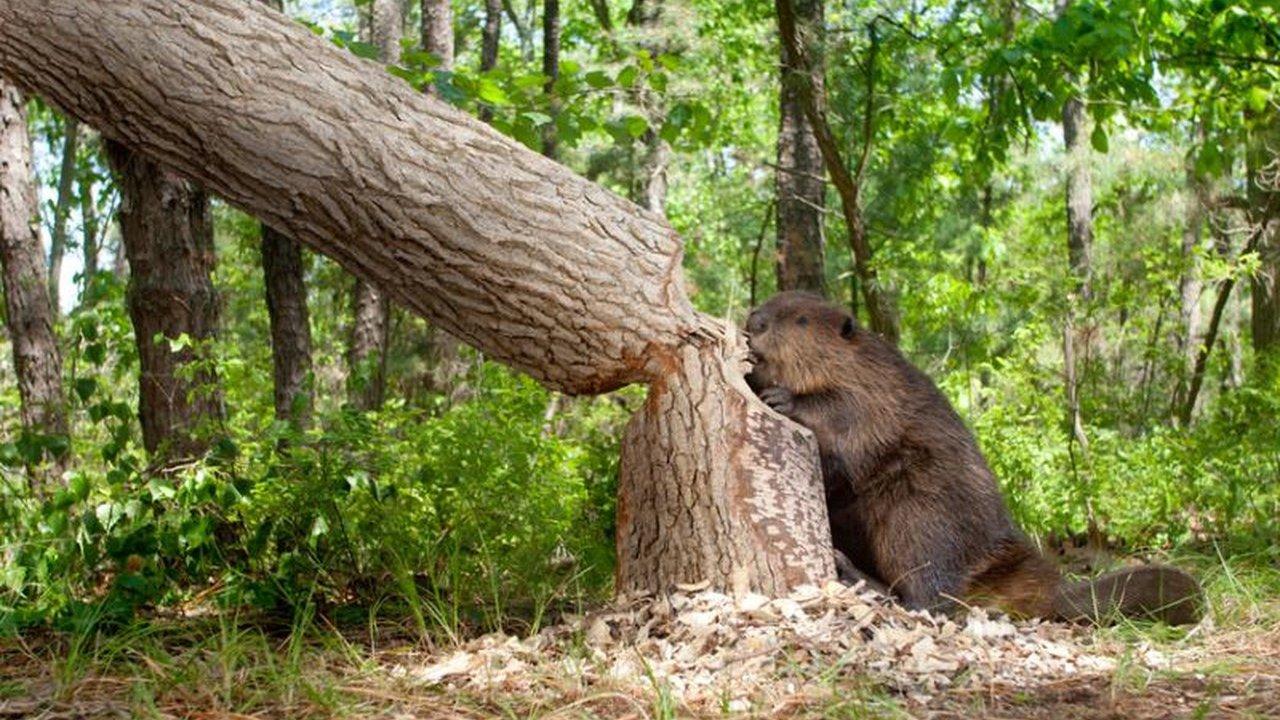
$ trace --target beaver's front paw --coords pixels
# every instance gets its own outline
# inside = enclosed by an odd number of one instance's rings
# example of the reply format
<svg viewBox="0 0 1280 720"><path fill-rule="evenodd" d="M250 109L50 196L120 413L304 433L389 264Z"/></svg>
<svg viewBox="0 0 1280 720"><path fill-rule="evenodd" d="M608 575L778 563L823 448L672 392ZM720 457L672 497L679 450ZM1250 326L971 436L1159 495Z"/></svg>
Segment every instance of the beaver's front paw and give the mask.
<svg viewBox="0 0 1280 720"><path fill-rule="evenodd" d="M795 395L787 388L776 386L771 386L761 391L758 396L776 412L787 417L793 417L795 410Z"/></svg>

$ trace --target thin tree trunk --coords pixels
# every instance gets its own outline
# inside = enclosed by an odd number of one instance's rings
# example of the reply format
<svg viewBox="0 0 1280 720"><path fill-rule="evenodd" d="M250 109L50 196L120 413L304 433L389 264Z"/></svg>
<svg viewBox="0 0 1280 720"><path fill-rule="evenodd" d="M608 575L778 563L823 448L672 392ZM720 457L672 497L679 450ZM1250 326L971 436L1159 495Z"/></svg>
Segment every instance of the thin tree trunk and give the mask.
<svg viewBox="0 0 1280 720"><path fill-rule="evenodd" d="M825 96L814 87L812 68L822 67L821 46L809 42L813 30L798 26L793 0L774 0L777 14L786 67L800 69L788 75L797 90L806 115L814 131L825 165L840 198L854 261L854 275L866 305L870 327L890 342L897 344L900 334L896 307L891 295L881 283L874 265L861 207L860 190L874 136L874 100L875 64L878 45L874 21L867 26L871 42L866 63L866 103L862 125L862 149L855 174L846 164L826 115Z"/></svg>
<svg viewBox="0 0 1280 720"><path fill-rule="evenodd" d="M83 284L88 287L99 270L100 239L101 225L97 208L93 173L80 173L78 179L78 193L82 224ZM85 155L91 159L98 157L99 141L95 133L87 132L84 139Z"/></svg>
<svg viewBox="0 0 1280 720"><path fill-rule="evenodd" d="M1085 106L1080 97L1073 95L1064 102L1062 121L1065 150L1065 202L1067 221L1067 244L1069 267L1071 275L1066 305L1063 344L1069 440L1081 454L1076 466L1077 482L1087 484L1090 464L1089 443L1085 430L1081 407L1079 380L1081 367L1077 359L1083 344L1085 358L1089 356L1087 341L1090 333L1087 327L1079 334L1076 314L1081 304L1087 305L1092 298L1092 189ZM1082 491L1089 528L1090 542L1096 542L1100 539L1088 491ZM1070 0L1059 3L1059 13L1063 12L1070 6Z"/></svg>
<svg viewBox="0 0 1280 720"><path fill-rule="evenodd" d="M558 134L555 121L559 114L561 102L557 95L555 85L559 78L560 35L561 31L560 21L559 0L543 0L543 44L542 71L545 78L544 92L548 98L548 113L553 120L542 127L542 155L554 159L558 157Z"/></svg>
<svg viewBox="0 0 1280 720"><path fill-rule="evenodd" d="M1200 271L1199 253L1204 238L1205 216L1209 201L1209 186L1207 180L1196 171L1193 157L1186 160L1184 197L1187 204L1185 225L1181 236L1181 253L1182 269L1179 280L1180 326L1177 338L1177 348L1182 359L1182 366L1174 402L1176 416L1188 421L1194 408L1194 400L1190 409L1183 408L1191 394L1192 377L1195 373L1197 357L1200 353L1200 300L1204 289ZM1195 132L1200 140L1204 138L1204 127L1198 122Z"/></svg>
<svg viewBox="0 0 1280 720"><path fill-rule="evenodd" d="M1280 369L1280 362L1272 356L1280 355L1280 114L1271 109L1267 115L1254 117L1246 157L1248 176L1248 219L1256 235L1259 266L1251 281L1252 314L1251 319L1253 345L1257 359L1265 364L1274 362Z"/></svg>
<svg viewBox="0 0 1280 720"><path fill-rule="evenodd" d="M373 285L357 279L353 294L353 305L348 356L348 402L359 410L374 410L381 407L385 398L386 370L390 328L390 302L383 292ZM370 32L373 45L378 48L380 62L389 65L400 60L400 41L404 34L403 16L400 0L373 0ZM452 60L452 47L448 53Z"/></svg>
<svg viewBox="0 0 1280 720"><path fill-rule="evenodd" d="M659 134L655 128L666 115L661 98L644 83L638 83L632 95L633 99L648 121L649 126L642 137L643 152L633 191L633 199L645 208L665 215L665 202L668 189L667 172L672 153L670 146ZM651 57L655 58L669 51L667 39L662 27L664 12L664 0L634 0L627 16L627 24L639 32L642 38L641 49L648 52Z"/></svg>
<svg viewBox="0 0 1280 720"><path fill-rule="evenodd" d="M444 70L452 70L454 63L454 39L452 6L450 0L421 0L421 43L425 51L440 59L439 67Z"/></svg>
<svg viewBox="0 0 1280 720"><path fill-rule="evenodd" d="M130 268L127 301L140 361L139 413L145 448L154 459L164 462L203 455L223 415L221 394L216 375L208 364L207 343L215 337L219 314L218 300L211 277L214 266L213 225L207 196L202 188L165 167L112 141L106 149L121 192L120 225ZM175 350L170 344L185 335L192 344Z"/></svg>
<svg viewBox="0 0 1280 720"><path fill-rule="evenodd" d="M479 70L482 74L496 69L499 55L501 32L502 5L501 0L485 0L485 12L482 33L481 54ZM483 106L480 111L481 121L488 122L492 120L492 109L487 106Z"/></svg>
<svg viewBox="0 0 1280 720"><path fill-rule="evenodd" d="M812 434L771 412L742 381L747 349L739 333L723 321L694 312L681 276L682 243L661 218L616 196L270 11L242 0L132 0L127 4L53 0L10 0L0 5L0 67L102 132L187 173L236 205L384 288L398 301L480 348L489 357L530 373L550 388L571 394L600 393L637 381L651 384L650 399L629 426L620 475L619 589L664 592L677 582L708 580L713 587L774 593L835 577ZM281 122L282 98L298 109Z"/></svg>
<svg viewBox="0 0 1280 720"><path fill-rule="evenodd" d="M776 245L777 249L776 277L778 290L808 290L825 295L825 249L823 229L826 181L821 151L813 128L805 113L799 90L789 76L807 70L789 63L785 45L781 45L780 106L775 183L777 203ZM823 33L823 0L795 0L796 22L816 34ZM825 93L822 66L816 64L808 70L810 84L818 94ZM814 42L821 44L823 40L819 36Z"/></svg>
<svg viewBox="0 0 1280 720"><path fill-rule="evenodd" d="M1218 334L1229 301L1236 282L1236 276L1229 276L1220 284L1217 297L1203 344L1198 347L1189 383L1189 390L1187 395L1179 409L1178 417L1183 425L1189 425L1191 420L1207 369L1208 360ZM1249 254L1255 252L1262 239L1262 233L1255 231L1240 254Z"/></svg>
<svg viewBox="0 0 1280 720"><path fill-rule="evenodd" d="M68 224L75 185L79 136L79 124L75 119L68 118L65 123L65 129L57 196L55 203L53 225L51 236L48 271L49 296L55 316L61 312L60 283L62 272L62 267L68 240Z"/></svg>
<svg viewBox="0 0 1280 720"><path fill-rule="evenodd" d="M271 331L274 387L273 397L276 418L290 422L298 430L310 428L314 402L312 381L312 347L304 264L301 246L295 241L263 224L261 228L261 249L266 299Z"/></svg>
<svg viewBox="0 0 1280 720"><path fill-rule="evenodd" d="M276 418L291 423L296 430L304 430L310 427L314 403L314 394L312 382L312 344L305 278L305 267L300 243L262 223L260 228L262 265L266 300L272 341L273 383L273 399ZM276 11L283 11L283 0L262 0Z"/></svg>
<svg viewBox="0 0 1280 720"><path fill-rule="evenodd" d="M25 99L16 87L0 79L0 269L3 273L5 311L21 405L20 415L24 430L34 439L45 439L52 465L47 471L36 467L32 477L34 490L42 495L48 483L61 473L68 431L62 391L62 364L54 328L54 314L47 286L30 137L28 132Z"/></svg>

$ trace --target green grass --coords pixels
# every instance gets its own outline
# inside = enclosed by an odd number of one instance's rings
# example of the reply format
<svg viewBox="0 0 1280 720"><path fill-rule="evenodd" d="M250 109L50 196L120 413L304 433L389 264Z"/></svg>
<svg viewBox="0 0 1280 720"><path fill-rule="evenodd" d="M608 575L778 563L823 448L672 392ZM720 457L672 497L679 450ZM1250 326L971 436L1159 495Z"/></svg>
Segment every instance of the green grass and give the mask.
<svg viewBox="0 0 1280 720"><path fill-rule="evenodd" d="M416 612L413 604L367 609L367 620L340 626L308 604L285 624L274 618L225 612L192 617L139 619L121 628L105 629L91 613L69 632L32 631L21 637L0 638L0 703L36 701L41 711L93 708L144 718L190 714L194 712L265 717L374 717L422 711L432 717L600 717L631 714L656 719L688 716L688 711L665 682L652 673L647 692L593 688L535 697L446 695L421 687L403 687L393 679L388 666L420 661L430 644L443 651L462 628L426 608L430 603L425 597ZM1118 706L1182 687L1190 688L1195 715L1211 715L1221 694L1240 693L1243 681L1280 640L1280 575L1266 551L1231 553L1211 551L1181 554L1177 563L1203 577L1214 623L1190 629L1135 622L1096 630L1100 639L1124 647L1114 673L1096 680L1099 701ZM795 663L782 670L813 690L798 706L782 708L782 716L840 718L908 717L916 714L908 700L835 664L815 672ZM994 697L957 694L937 700L952 711L977 716L998 708L1022 708L1030 715L1053 705L1033 688L1019 688ZM1191 669L1152 671L1137 660L1146 648L1169 651L1188 647L1203 648L1203 660ZM508 627L519 618L488 616ZM748 713L768 713L775 708L753 705ZM718 714L733 714L726 698Z"/></svg>

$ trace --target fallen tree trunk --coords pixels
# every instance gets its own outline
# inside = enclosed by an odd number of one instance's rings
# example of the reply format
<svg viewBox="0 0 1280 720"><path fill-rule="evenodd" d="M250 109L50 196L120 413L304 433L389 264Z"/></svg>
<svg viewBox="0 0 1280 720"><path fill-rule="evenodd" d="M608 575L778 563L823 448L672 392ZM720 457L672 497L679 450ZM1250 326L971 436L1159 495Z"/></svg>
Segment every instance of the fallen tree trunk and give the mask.
<svg viewBox="0 0 1280 720"><path fill-rule="evenodd" d="M622 462L619 528L619 589L663 591L674 583L709 580L717 587L774 592L834 576L813 439L757 402L741 380L744 343L726 324L693 311L681 275L682 243L661 217L635 206L320 38L259 4L235 0L7 0L0 8L0 72L101 131L106 136L178 170L273 227L327 256L489 356L528 373L555 390L573 394L604 392L634 382L653 383L650 401L629 426Z"/></svg>

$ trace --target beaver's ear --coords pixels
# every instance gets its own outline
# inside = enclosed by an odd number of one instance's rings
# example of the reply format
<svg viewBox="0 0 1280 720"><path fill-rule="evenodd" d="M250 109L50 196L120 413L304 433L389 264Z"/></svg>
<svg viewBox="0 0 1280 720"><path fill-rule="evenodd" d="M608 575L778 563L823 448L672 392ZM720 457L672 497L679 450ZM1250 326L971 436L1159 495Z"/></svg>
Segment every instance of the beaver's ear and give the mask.
<svg viewBox="0 0 1280 720"><path fill-rule="evenodd" d="M850 339L854 336L856 329L855 323L852 318L845 318L840 331L841 337L845 339Z"/></svg>

